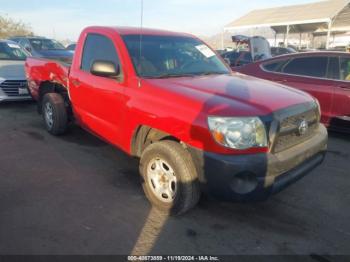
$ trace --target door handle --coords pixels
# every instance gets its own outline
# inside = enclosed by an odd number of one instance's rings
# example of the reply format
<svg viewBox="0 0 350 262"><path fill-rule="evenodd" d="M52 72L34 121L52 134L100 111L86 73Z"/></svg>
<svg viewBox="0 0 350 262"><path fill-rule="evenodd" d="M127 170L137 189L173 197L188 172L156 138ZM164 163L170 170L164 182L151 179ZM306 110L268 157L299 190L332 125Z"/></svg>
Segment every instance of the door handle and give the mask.
<svg viewBox="0 0 350 262"><path fill-rule="evenodd" d="M337 86L343 89L350 89L350 83L349 85L343 84Z"/></svg>
<svg viewBox="0 0 350 262"><path fill-rule="evenodd" d="M81 85L81 82L79 80L75 79L73 79L72 82L73 85L77 87Z"/></svg>
<svg viewBox="0 0 350 262"><path fill-rule="evenodd" d="M285 83L288 81L285 79L272 79L272 81L280 83Z"/></svg>

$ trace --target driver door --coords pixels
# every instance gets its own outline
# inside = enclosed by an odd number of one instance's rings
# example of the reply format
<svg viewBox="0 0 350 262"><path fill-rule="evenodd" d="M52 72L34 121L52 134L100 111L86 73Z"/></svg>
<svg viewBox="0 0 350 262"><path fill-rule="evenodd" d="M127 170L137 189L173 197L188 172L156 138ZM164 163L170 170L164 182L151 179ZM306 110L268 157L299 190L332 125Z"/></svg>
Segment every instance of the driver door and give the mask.
<svg viewBox="0 0 350 262"><path fill-rule="evenodd" d="M70 80L70 95L74 105L75 113L81 125L106 140L114 144L118 143L118 139L120 133L121 121L125 107L124 94L124 89L121 64L118 56L117 48L111 39L107 36L99 34L91 33L86 36L81 62L80 69L71 73ZM117 79L104 77L93 75L90 71L93 62L98 60L103 61L109 61L120 67L121 77Z"/></svg>

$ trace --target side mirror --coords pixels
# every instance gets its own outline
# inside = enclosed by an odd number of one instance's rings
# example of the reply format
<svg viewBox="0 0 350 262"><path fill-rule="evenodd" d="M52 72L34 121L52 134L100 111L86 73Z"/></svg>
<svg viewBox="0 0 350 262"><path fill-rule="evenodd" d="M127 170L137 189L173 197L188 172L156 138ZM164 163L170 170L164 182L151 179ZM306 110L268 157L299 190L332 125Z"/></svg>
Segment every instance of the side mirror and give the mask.
<svg viewBox="0 0 350 262"><path fill-rule="evenodd" d="M115 78L119 76L120 72L120 67L114 63L110 61L95 60L93 62L90 70L91 74L98 76L105 77Z"/></svg>

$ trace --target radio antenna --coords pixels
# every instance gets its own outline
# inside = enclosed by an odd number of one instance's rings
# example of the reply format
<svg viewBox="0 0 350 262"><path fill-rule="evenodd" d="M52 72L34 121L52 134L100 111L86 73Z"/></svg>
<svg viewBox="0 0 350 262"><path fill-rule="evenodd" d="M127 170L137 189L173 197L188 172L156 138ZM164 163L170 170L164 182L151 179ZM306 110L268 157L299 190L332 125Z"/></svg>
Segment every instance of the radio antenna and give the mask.
<svg viewBox="0 0 350 262"><path fill-rule="evenodd" d="M144 5L143 0L140 0L141 7L140 20L140 30L139 47L139 66L138 64L139 70L139 76L138 87L141 87L141 79L140 75L142 75L142 46L143 28L143 19Z"/></svg>

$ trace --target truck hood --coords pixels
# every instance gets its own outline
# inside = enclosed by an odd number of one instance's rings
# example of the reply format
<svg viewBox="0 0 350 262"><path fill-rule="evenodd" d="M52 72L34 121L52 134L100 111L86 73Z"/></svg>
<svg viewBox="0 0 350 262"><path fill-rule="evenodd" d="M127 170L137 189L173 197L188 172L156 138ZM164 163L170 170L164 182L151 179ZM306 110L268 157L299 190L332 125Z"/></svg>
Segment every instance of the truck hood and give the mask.
<svg viewBox="0 0 350 262"><path fill-rule="evenodd" d="M147 80L151 85L166 89L182 96L190 97L192 100L200 103L203 111L208 114L252 116L253 115L267 115L278 110L294 105L314 101L311 96L301 91L268 81L237 73L226 75L216 75L196 77L188 77L161 79L155 79Z"/></svg>
<svg viewBox="0 0 350 262"><path fill-rule="evenodd" d="M0 82L2 82L5 80L22 80L26 79L25 75L24 66L25 61L2 60L0 60L0 61Z"/></svg>

